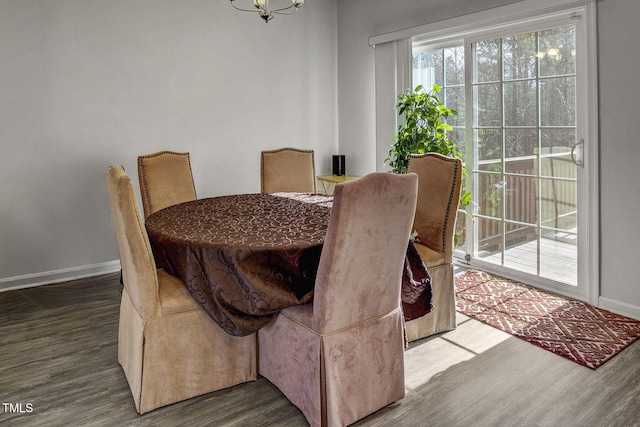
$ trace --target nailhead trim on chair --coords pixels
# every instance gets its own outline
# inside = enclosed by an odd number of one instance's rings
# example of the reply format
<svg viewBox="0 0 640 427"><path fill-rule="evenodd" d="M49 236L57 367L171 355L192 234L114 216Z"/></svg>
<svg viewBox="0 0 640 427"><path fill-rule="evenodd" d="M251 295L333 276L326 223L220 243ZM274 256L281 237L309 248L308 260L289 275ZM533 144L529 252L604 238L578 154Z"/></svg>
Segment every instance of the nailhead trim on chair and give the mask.
<svg viewBox="0 0 640 427"><path fill-rule="evenodd" d="M445 219L445 230L447 227L448 223L450 219L450 214L454 192L454 188L452 185L450 192L449 202ZM458 167L458 163L453 160L445 160L449 162L454 161L455 165L454 177L454 181L456 181L460 172ZM447 243L452 243L445 240L447 240L443 232L443 249L445 253L446 251ZM456 213L459 202L454 205ZM454 232L455 235L455 229Z"/></svg>
<svg viewBox="0 0 640 427"><path fill-rule="evenodd" d="M427 153L423 154L411 154L410 157L417 158L423 158L428 156L437 158L443 161L455 163L454 178L454 182L456 181L460 172L457 159L442 155L438 153ZM446 212L444 225L443 230L446 231L448 223L450 219L450 214L454 192L455 189L453 185L450 190L449 201L448 206ZM443 232L442 239L442 244L443 252L447 252L446 247L447 249L448 244L445 233ZM457 207L459 203L458 202L455 206L456 213L457 211Z"/></svg>
<svg viewBox="0 0 640 427"><path fill-rule="evenodd" d="M261 153L260 177L261 179L261 192L265 193L264 188L264 183L265 179L264 170L264 154L274 154L285 151L291 151L308 154L311 153L312 163L312 172L315 180L315 168L314 150L299 149L297 148L285 147L280 149L268 150L263 150ZM315 186L315 181L314 182L314 188Z"/></svg>
<svg viewBox="0 0 640 427"><path fill-rule="evenodd" d="M147 186L147 183L144 171L145 171L144 167L142 163L142 159L148 159L156 157L167 154L182 156L186 156L190 168L191 168L190 157L189 152L177 152L164 150L156 153L138 156L138 161L139 179L142 184L144 191L141 195L146 200L146 206L148 206L150 211L153 212L150 199L148 195L149 193ZM144 211L145 217L149 215L150 212ZM194 184L194 194L196 194L195 183Z"/></svg>

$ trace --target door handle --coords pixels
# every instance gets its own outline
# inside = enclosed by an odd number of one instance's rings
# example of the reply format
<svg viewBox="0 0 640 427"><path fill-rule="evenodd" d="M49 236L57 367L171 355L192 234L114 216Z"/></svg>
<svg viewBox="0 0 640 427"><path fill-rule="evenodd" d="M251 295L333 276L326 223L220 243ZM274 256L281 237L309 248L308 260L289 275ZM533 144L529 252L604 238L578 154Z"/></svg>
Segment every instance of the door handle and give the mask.
<svg viewBox="0 0 640 427"><path fill-rule="evenodd" d="M575 165L580 167L584 167L583 148L584 150L584 140L580 138L579 142L576 143L572 146L571 151L571 158Z"/></svg>

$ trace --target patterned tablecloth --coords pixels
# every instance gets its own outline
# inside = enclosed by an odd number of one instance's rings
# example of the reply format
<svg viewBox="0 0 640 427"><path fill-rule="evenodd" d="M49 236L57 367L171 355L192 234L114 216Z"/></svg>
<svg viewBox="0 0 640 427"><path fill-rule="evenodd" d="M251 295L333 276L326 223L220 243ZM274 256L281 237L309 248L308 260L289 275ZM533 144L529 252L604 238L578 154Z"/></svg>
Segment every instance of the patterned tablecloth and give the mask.
<svg viewBox="0 0 640 427"><path fill-rule="evenodd" d="M157 265L183 280L191 294L211 317L229 334L241 336L251 334L271 321L278 311L289 306L304 304L312 301L315 278L330 214L332 197L321 195L286 193L270 194L243 194L195 200L166 208L149 216L146 225ZM403 286L403 300L410 299L421 315L431 307L431 289L428 275L419 258L410 243Z"/></svg>

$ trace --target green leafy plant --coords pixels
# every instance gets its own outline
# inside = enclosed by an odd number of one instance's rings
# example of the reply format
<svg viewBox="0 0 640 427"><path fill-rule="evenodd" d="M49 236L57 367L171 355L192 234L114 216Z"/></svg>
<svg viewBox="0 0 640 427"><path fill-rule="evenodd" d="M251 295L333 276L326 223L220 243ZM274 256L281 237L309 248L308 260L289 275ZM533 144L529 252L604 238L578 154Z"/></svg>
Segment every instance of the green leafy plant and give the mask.
<svg viewBox="0 0 640 427"><path fill-rule="evenodd" d="M398 101L395 107L400 115L404 115L404 121L399 127L395 142L390 150L386 161L394 173L407 173L409 158L411 154L423 154L429 152L433 152L456 158L463 158L462 152L457 148L455 143L447 138L447 132L453 128L442 120L459 113L455 110L447 108L437 95L442 89L436 83L428 93L421 84L414 89L409 88L405 93L398 96ZM472 202L471 193L464 190L459 202L462 206L466 206ZM463 177L467 174L466 167L463 167Z"/></svg>
<svg viewBox="0 0 640 427"><path fill-rule="evenodd" d="M427 92L421 84L414 89L407 89L406 93L399 95L397 104L395 106L399 115L404 115L404 121L399 127L395 142L389 152L389 156L386 161L394 173L406 173L410 154L416 153L421 154L429 152L434 152L453 157L461 158L462 154L453 141L447 139L447 131L452 130L451 126L442 120L452 115L458 115L455 110L447 108L436 94L441 91L440 87L434 83L432 91Z"/></svg>

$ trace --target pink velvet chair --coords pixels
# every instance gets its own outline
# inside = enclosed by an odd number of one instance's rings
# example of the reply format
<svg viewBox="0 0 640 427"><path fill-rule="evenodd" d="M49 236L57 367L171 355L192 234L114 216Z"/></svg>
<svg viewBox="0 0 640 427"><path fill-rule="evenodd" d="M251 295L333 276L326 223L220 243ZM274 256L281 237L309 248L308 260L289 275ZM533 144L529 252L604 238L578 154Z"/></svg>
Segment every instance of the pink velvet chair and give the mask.
<svg viewBox="0 0 640 427"><path fill-rule="evenodd" d="M360 419L405 396L403 330L400 298L402 271L415 210L418 177L414 174L398 175L386 173L373 173L358 180L336 186L332 211L317 273L313 304L286 308L268 325L258 331L258 371L281 390L284 395L303 412L311 426L344 426Z"/></svg>
<svg viewBox="0 0 640 427"><path fill-rule="evenodd" d="M186 152L161 151L153 154L142 155L138 157L138 174L145 218L151 214L166 207L197 199L196 192L190 161L190 155Z"/></svg>
<svg viewBox="0 0 640 427"><path fill-rule="evenodd" d="M282 148L280 149L262 151L260 161L261 193L287 192L316 193L316 181L314 161L314 151L294 148Z"/></svg>
<svg viewBox="0 0 640 427"><path fill-rule="evenodd" d="M109 201L120 253L124 283L120 309L118 339L118 361L122 367L131 390L137 411L141 414L162 406L244 382L256 380L256 336L236 337L225 333L205 312L188 292L183 281L156 267L130 179L121 166L108 168L106 179Z"/></svg>
<svg viewBox="0 0 640 427"><path fill-rule="evenodd" d="M419 178L418 189L418 199L414 223L418 241L415 247L431 276L433 310L424 316L406 322L405 328L408 340L413 341L456 328L456 310L454 280L454 270L452 259L457 211L460 199L463 166L461 160L433 153L411 155L409 162L408 171L417 174Z"/></svg>

